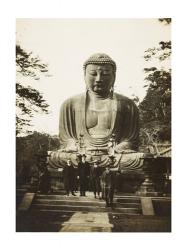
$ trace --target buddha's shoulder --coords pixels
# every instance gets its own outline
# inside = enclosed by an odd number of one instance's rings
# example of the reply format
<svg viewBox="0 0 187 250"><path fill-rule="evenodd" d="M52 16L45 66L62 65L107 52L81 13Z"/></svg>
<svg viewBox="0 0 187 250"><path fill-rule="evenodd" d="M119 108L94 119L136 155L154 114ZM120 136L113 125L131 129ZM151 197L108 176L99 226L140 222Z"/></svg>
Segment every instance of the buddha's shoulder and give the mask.
<svg viewBox="0 0 187 250"><path fill-rule="evenodd" d="M85 94L84 93L70 97L63 102L62 105L63 106L73 106L78 104L84 100L85 96Z"/></svg>
<svg viewBox="0 0 187 250"><path fill-rule="evenodd" d="M115 94L116 98L121 104L128 105L136 106L133 100L123 95L116 93Z"/></svg>

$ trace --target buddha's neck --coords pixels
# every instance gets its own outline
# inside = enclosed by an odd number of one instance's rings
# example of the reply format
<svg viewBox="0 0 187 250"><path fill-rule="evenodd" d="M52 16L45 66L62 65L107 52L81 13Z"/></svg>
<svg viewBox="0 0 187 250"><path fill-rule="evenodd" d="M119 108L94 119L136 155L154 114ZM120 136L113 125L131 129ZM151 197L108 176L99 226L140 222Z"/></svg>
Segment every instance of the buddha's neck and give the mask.
<svg viewBox="0 0 187 250"><path fill-rule="evenodd" d="M110 94L108 93L101 95L90 90L88 92L88 96L89 96L91 100L103 100L110 99Z"/></svg>

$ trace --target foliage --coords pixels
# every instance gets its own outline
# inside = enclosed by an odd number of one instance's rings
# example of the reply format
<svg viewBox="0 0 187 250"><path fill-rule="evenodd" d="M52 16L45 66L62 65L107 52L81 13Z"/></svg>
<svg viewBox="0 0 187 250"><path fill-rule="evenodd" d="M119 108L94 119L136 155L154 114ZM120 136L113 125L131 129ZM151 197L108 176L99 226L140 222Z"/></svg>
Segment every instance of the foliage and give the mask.
<svg viewBox="0 0 187 250"><path fill-rule="evenodd" d="M160 18L159 21L166 24L170 24L172 20L171 18Z"/></svg>
<svg viewBox="0 0 187 250"><path fill-rule="evenodd" d="M40 133L35 131L31 134L24 137L17 137L16 140L16 176L24 182L26 178L30 178L28 177L33 173L31 173L33 168L37 169L38 161L38 156L39 152L45 152L58 149L60 145L60 144L59 140L57 136L52 136L48 134L44 133Z"/></svg>
<svg viewBox="0 0 187 250"><path fill-rule="evenodd" d="M25 87L21 81L17 81L16 86L16 105L17 109L16 120L16 133L17 135L23 131L26 126L31 126L30 122L35 112L40 112L48 113L48 105L44 99L41 93L32 87L27 84ZM16 66L17 78L22 77L26 78L27 81L32 79L39 80L41 74L45 74L48 70L47 65L42 63L38 57L34 57L32 53L28 53L23 50L20 45L16 45Z"/></svg>
<svg viewBox="0 0 187 250"><path fill-rule="evenodd" d="M152 66L148 68L144 68L145 75L145 80L146 84L143 86L148 89L146 95L143 100L139 105L140 112L140 116L141 134L142 144L150 143L154 143L171 142L171 71L170 67L164 67ZM160 66L162 62L169 60L171 53L171 41L161 41L158 47L154 48L150 48L145 51L144 59L148 62L148 61L157 62L155 64ZM169 24L169 20L164 20ZM147 139L145 142L145 136L146 135Z"/></svg>
<svg viewBox="0 0 187 250"><path fill-rule="evenodd" d="M163 61L169 57L170 57L171 53L171 41L166 41L168 42L161 41L158 48L149 48L149 49L145 51L144 59L147 61L152 60L153 58L157 59L161 61Z"/></svg>

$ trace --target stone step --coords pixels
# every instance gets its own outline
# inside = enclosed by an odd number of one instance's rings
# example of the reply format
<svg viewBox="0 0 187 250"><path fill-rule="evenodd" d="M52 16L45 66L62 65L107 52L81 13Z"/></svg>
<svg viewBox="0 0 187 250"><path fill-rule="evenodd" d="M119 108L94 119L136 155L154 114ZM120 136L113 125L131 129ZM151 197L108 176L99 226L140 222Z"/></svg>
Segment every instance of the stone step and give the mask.
<svg viewBox="0 0 187 250"><path fill-rule="evenodd" d="M106 212L112 208L108 208L96 206L75 206L65 205L43 204L39 204L35 203L32 205L32 209L35 210L39 209L39 210L43 209L48 210L56 210L63 211L61 210L68 211L77 211L94 212ZM117 208L119 207L115 208L114 209L115 212L129 213L136 213L140 214L141 213L141 209L137 208Z"/></svg>
<svg viewBox="0 0 187 250"><path fill-rule="evenodd" d="M76 201L64 199L58 200L43 199L39 199L37 198L34 203L35 204L47 204L59 205L82 206L94 206L105 207L105 201L103 200L87 201L89 200L78 200ZM139 203L135 203L129 202L131 203L114 203L114 206L117 207L124 208L122 207L131 208L140 208L141 206L141 204Z"/></svg>
<svg viewBox="0 0 187 250"><path fill-rule="evenodd" d="M26 188L17 188L16 191L16 193L23 193L27 192L28 189Z"/></svg>
<svg viewBox="0 0 187 250"><path fill-rule="evenodd" d="M41 216L45 216L45 215L49 216L53 216L54 214L55 218L56 218L57 215L58 217L56 221L57 222L61 222L61 217L68 217L68 215L71 215L75 213L77 211L65 210L57 210L43 209L36 209L32 208L31 213L32 214L36 215L41 214ZM109 214L113 214L111 215L116 216L125 215L123 214L130 216L138 216L143 214L140 212L131 213L130 211L124 213L121 211L117 211L110 208L106 208L106 212ZM82 212L87 214L89 212L87 211L82 211Z"/></svg>
<svg viewBox="0 0 187 250"><path fill-rule="evenodd" d="M78 192L76 195L78 196L66 196L62 194L37 194L32 205L31 211L46 211L54 213L71 212L75 212L79 211L84 212L110 212L111 210L116 213L132 214L133 215L142 214L141 204L140 197L136 196L122 195L115 196L114 201L114 207L113 209L105 207L105 200L95 199L92 192L88 192L86 197L80 197Z"/></svg>
<svg viewBox="0 0 187 250"><path fill-rule="evenodd" d="M75 196L56 195L51 194L47 195L43 194L37 194L37 198L41 199L56 200L65 200L63 199L70 200L75 200L73 201L80 200L86 200L93 201L93 203L96 199L90 195L85 197L80 197L79 195ZM136 196L114 196L114 201L122 203L136 203L140 202L140 197Z"/></svg>
<svg viewBox="0 0 187 250"><path fill-rule="evenodd" d="M121 203L139 203L140 201L140 197L114 197L114 201Z"/></svg>
<svg viewBox="0 0 187 250"><path fill-rule="evenodd" d="M141 209L141 203L139 202L132 202L126 203L128 202L123 203L115 202L113 203L117 206L115 207L124 208L137 208Z"/></svg>
<svg viewBox="0 0 187 250"><path fill-rule="evenodd" d="M56 195L48 194L50 195L41 194L37 194L36 198L42 199L57 200L64 200L62 199L71 200L84 200L95 201L94 195L93 197L88 196L84 197L86 196L82 196L80 197L78 193L76 196L57 195Z"/></svg>
<svg viewBox="0 0 187 250"><path fill-rule="evenodd" d="M21 188L26 189L30 188L30 184L21 184L23 185L19 185L18 184L17 189L23 189Z"/></svg>
<svg viewBox="0 0 187 250"><path fill-rule="evenodd" d="M36 208L38 209L32 209L32 214L36 214L41 213L42 217L45 214L50 214L50 216L54 214L55 216L59 214L60 215L65 214L63 213L69 214L67 213L72 214L78 211L64 210L56 210L44 209L40 209ZM105 208L107 209L103 212L108 212L106 213L111 214L117 216L123 215L136 216L142 215L143 214L139 211L140 212L135 211L137 212L125 211L126 212L113 210L110 208ZM86 213L90 212L88 211L82 211L80 212ZM93 212L97 212L99 211L95 211ZM58 220L59 222L61 221L59 220Z"/></svg>
<svg viewBox="0 0 187 250"><path fill-rule="evenodd" d="M102 201L93 200L95 201L86 200L74 200L62 199L58 200L44 199L39 199L37 198L34 203L35 205L35 203L40 204L46 204L63 205L68 205L72 206L76 205L87 206L98 206L100 207L105 206L105 201L102 200Z"/></svg>

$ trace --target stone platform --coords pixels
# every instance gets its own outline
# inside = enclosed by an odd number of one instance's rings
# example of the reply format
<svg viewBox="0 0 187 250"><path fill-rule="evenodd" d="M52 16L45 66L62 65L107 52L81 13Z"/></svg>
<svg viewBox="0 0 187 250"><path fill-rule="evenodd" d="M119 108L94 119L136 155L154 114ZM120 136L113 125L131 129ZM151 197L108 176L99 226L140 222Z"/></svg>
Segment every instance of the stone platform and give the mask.
<svg viewBox="0 0 187 250"><path fill-rule="evenodd" d="M116 196L114 199L114 204L113 209L109 207L104 206L106 205L104 200L94 198L93 192L87 192L87 197L80 197L78 192L76 196L71 196L50 194L46 195L42 194L37 194L33 202L31 207L31 211L49 212L55 214L53 213L73 212L73 213L78 212L87 212L100 213L104 212L109 213L114 210L117 213L121 213L135 215L142 213L141 206L141 202L140 197L124 196Z"/></svg>
<svg viewBox="0 0 187 250"><path fill-rule="evenodd" d="M22 200L19 207L22 208L17 210L16 229L17 232L169 232L171 229L171 214L169 213L171 205L171 197L140 197L133 194L115 194L114 203L114 209L105 207L105 201L99 199L95 199L92 192L87 192L87 197L80 197L78 192L75 197L71 195L68 197L59 191L58 193L48 194L35 193L30 207ZM22 198L27 200L29 193L28 193ZM152 199L152 207L150 202ZM23 211L23 204L25 209Z"/></svg>
<svg viewBox="0 0 187 250"><path fill-rule="evenodd" d="M108 213L104 212L99 213L89 212L88 213L82 212L76 212L68 221L63 223L60 232L111 232L111 230L113 226L109 221Z"/></svg>

